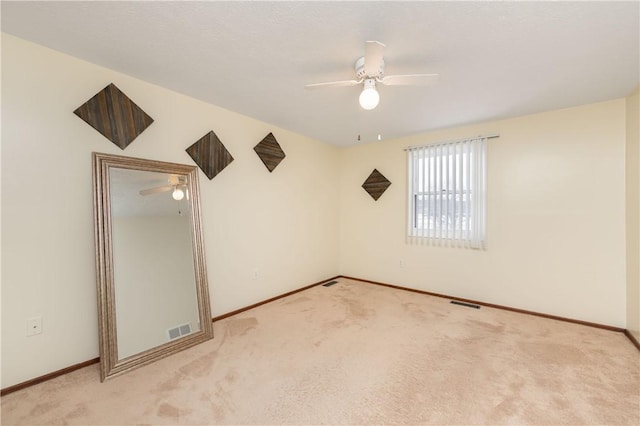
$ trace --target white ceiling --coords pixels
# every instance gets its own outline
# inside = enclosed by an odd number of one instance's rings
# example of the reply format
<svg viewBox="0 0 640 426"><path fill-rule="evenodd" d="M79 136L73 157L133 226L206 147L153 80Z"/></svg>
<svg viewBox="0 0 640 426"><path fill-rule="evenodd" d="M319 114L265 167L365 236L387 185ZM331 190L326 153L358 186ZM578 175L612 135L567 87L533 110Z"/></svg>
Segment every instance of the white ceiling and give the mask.
<svg viewBox="0 0 640 426"><path fill-rule="evenodd" d="M379 132L386 139L443 128L625 97L639 84L639 2L282 2L1 2L1 22L3 31L226 108L338 146L355 144L359 133L363 142L373 142ZM302 88L306 84L354 78L353 62L364 53L364 41L377 40L385 43L386 74L440 73L439 85L432 87L379 87L381 103L374 111L363 111L358 105L359 86L310 91Z"/></svg>

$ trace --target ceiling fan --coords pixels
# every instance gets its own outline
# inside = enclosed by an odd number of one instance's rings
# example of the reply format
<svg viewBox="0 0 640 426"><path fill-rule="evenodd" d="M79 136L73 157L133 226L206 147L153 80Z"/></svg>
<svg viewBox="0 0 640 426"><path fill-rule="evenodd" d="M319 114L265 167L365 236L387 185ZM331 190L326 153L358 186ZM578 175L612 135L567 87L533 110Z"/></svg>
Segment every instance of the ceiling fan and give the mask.
<svg viewBox="0 0 640 426"><path fill-rule="evenodd" d="M331 87L352 86L363 84L363 89L359 97L359 102L362 108L366 110L372 110L379 104L379 95L374 84L379 83L385 85L415 85L426 86L435 84L438 80L439 74L420 74L394 75L384 76L384 59L383 57L385 45L377 41L367 41L365 45L365 56L358 59L355 63L356 79L352 80L338 81L306 85L305 89L313 89L325 87Z"/></svg>
<svg viewBox="0 0 640 426"><path fill-rule="evenodd" d="M186 176L178 175L170 175L168 179L168 184L161 186L145 189L139 191L140 195L145 196L158 193L167 192L173 190L172 195L173 198L178 201L182 200L186 194L188 200L188 194L187 187Z"/></svg>

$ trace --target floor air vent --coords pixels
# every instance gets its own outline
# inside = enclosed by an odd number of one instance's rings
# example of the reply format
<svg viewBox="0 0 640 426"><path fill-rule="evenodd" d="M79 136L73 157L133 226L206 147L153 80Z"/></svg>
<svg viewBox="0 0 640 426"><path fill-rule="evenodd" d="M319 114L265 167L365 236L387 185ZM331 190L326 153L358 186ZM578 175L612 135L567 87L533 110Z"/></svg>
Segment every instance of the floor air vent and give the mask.
<svg viewBox="0 0 640 426"><path fill-rule="evenodd" d="M480 306L475 304L467 303L453 300L449 302L452 304L468 307L478 309L480 309Z"/></svg>
<svg viewBox="0 0 640 426"><path fill-rule="evenodd" d="M328 287L329 287L338 283L339 282L335 280L333 281L328 282L324 284L323 285L323 286Z"/></svg>

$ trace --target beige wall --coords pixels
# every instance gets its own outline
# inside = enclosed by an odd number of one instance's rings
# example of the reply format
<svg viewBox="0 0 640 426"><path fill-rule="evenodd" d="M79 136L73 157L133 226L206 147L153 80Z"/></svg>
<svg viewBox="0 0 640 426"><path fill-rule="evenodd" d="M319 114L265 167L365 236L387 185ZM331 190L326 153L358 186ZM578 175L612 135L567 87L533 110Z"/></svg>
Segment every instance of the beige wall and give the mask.
<svg viewBox="0 0 640 426"><path fill-rule="evenodd" d="M98 356L91 170L91 151L95 151L188 164L194 164L184 149L213 129L236 159L211 182L200 172L204 237L213 316L219 315L296 288L334 276L338 270L337 235L337 175L334 170L339 150L311 139L10 36L2 34L2 388L78 363ZM75 109L112 81L156 121L123 152L72 113ZM251 148L272 131L288 157L270 174ZM26 338L26 319L42 315L44 333Z"/></svg>
<svg viewBox="0 0 640 426"><path fill-rule="evenodd" d="M193 164L184 149L211 129L215 131L236 160L211 181L200 173L204 235L213 315L218 315L340 273L394 284L621 327L637 320L638 304L631 303L627 319L627 292L638 288L625 285L625 142L630 108L623 99L348 148L342 150L4 34L2 40L2 388L98 356L91 172L91 152L124 153L71 112L112 81L156 120L125 152L129 156ZM405 245L406 203L405 146L499 132L501 137L488 143L488 249L484 251ZM269 132L273 132L288 156L270 175L251 148ZM375 203L360 186L374 167L393 182L388 191ZM43 315L44 333L26 338L26 318Z"/></svg>
<svg viewBox="0 0 640 426"><path fill-rule="evenodd" d="M340 224L341 274L379 281L439 293L620 327L625 327L625 264L624 193L625 103L623 99L431 133L350 148L342 151L340 186ZM406 159L403 147L493 133L501 136L488 142L488 250L482 251L406 244ZM393 183L376 203L360 186L375 167Z"/></svg>
<svg viewBox="0 0 640 426"><path fill-rule="evenodd" d="M640 205L640 111L640 97L637 88L636 91L626 99L626 222L627 232L626 236L627 248L627 320L626 327L640 342Z"/></svg>

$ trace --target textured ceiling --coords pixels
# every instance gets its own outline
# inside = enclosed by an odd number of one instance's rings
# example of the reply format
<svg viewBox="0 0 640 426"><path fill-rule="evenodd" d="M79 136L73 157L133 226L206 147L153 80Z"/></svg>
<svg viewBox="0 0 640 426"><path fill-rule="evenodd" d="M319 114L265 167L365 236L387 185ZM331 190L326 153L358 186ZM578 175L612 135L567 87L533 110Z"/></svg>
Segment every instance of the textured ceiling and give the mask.
<svg viewBox="0 0 640 426"><path fill-rule="evenodd" d="M432 130L624 97L639 84L639 2L100 2L1 2L3 31L223 107L332 144L344 146L355 144L359 133L363 142L375 142L378 132L386 139ZM365 40L377 40L385 43L386 74L440 73L439 85L431 87L379 87L381 103L374 111L363 111L358 104L359 86L309 91L302 88L306 84L354 78L354 60L363 55Z"/></svg>

